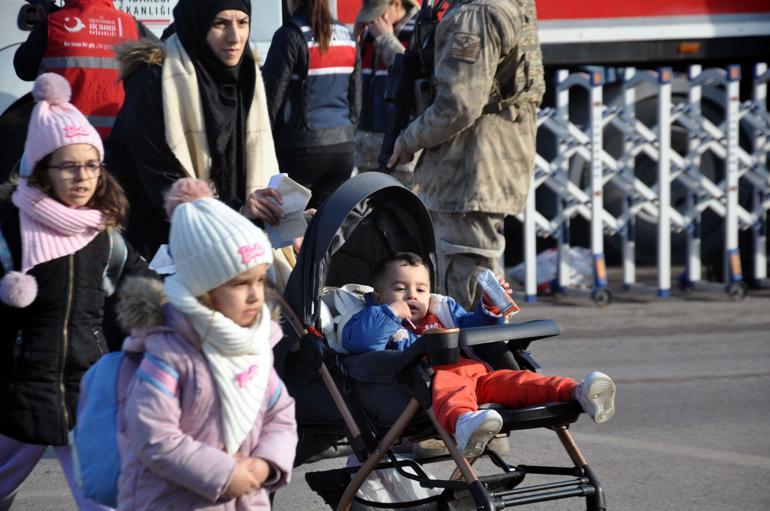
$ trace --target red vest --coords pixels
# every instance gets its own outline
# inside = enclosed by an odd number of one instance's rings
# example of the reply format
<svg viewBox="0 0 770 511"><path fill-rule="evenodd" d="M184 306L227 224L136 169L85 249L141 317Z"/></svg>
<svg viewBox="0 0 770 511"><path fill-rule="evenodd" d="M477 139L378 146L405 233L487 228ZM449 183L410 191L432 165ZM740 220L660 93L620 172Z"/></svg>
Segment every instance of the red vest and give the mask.
<svg viewBox="0 0 770 511"><path fill-rule="evenodd" d="M113 47L124 40L135 40L139 38L137 24L133 17L114 8L111 0L93 0L87 1L71 0L60 10L48 16L48 46L41 62L41 72L53 72L63 75L69 82L72 88L72 103L85 115L103 138L108 136L124 98L124 90L119 80L118 66Z"/></svg>

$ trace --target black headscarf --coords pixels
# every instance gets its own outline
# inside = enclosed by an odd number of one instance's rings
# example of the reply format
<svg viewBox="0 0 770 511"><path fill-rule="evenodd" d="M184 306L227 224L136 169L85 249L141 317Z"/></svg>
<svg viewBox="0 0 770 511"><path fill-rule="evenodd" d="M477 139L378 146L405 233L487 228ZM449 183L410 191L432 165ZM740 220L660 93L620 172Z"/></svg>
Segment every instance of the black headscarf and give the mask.
<svg viewBox="0 0 770 511"><path fill-rule="evenodd" d="M210 176L217 189L220 199L233 205L245 197L245 122L254 94L256 79L255 65L247 46L239 63L232 67L226 66L208 45L206 38L215 16L223 10L236 9L251 15L251 0L180 0L174 9L174 20L177 36L194 64L202 102L207 138L212 159Z"/></svg>

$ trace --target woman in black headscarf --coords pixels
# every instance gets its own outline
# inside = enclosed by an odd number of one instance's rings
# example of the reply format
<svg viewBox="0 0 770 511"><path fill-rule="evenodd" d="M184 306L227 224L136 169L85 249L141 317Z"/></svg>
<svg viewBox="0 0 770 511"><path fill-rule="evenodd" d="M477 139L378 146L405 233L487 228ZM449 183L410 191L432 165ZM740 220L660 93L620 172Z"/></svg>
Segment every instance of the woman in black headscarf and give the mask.
<svg viewBox="0 0 770 511"><path fill-rule="evenodd" d="M163 207L163 193L178 177L191 176L207 180L212 186L218 198L250 217L272 220L279 214L278 207L265 197L274 192L264 189L270 176L278 171L266 106L264 87L255 57L249 48L249 28L251 5L250 0L180 0L174 10L175 33L162 46L146 40L124 45L118 53L127 96L107 144L107 163L125 187L131 206L131 213L126 234L131 243L147 257L151 257L168 236L168 223Z"/></svg>

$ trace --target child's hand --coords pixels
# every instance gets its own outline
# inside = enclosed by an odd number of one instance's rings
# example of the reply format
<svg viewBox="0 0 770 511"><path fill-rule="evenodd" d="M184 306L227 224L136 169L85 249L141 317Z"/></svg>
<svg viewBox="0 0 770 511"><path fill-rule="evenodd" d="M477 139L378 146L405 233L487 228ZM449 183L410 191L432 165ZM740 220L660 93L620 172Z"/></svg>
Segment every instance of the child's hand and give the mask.
<svg viewBox="0 0 770 511"><path fill-rule="evenodd" d="M504 279L504 276L498 274L496 276L500 284L505 290L508 295L512 295L514 291L510 288L510 284Z"/></svg>
<svg viewBox="0 0 770 511"><path fill-rule="evenodd" d="M499 314L500 310L496 307L486 292L482 296L483 304L488 310L494 314ZM496 275L498 281L508 295L512 297L513 291L510 287L510 284L506 281L502 275Z"/></svg>
<svg viewBox="0 0 770 511"><path fill-rule="evenodd" d="M250 468L252 472L256 477L259 481L260 487L268 478L271 472L271 468L267 461L261 458L254 457L249 459L252 461Z"/></svg>
<svg viewBox="0 0 770 511"><path fill-rule="evenodd" d="M234 470L229 484L223 495L227 499L238 498L248 493L254 489L260 488L262 482L252 470L254 459L245 457L241 455L236 455L236 466Z"/></svg>
<svg viewBox="0 0 770 511"><path fill-rule="evenodd" d="M405 301L401 300L397 300L397 301L390 303L389 306L398 317L402 319L407 319L411 318L412 313L409 307Z"/></svg>

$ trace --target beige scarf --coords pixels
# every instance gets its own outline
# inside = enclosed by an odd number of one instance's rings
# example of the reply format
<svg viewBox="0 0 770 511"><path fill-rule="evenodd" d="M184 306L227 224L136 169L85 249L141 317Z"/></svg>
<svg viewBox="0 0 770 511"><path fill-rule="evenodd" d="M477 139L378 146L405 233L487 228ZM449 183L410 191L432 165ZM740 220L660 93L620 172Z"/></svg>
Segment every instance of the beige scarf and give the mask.
<svg viewBox="0 0 770 511"><path fill-rule="evenodd" d="M204 117L194 65L175 34L165 42L166 57L163 65L162 76L162 93L166 140L173 153L189 176L210 181L211 158L206 133ZM257 65L255 91L246 120L246 177L246 197L256 189L265 188L270 177L279 172L268 114L264 84ZM256 67L258 56L252 53Z"/></svg>

